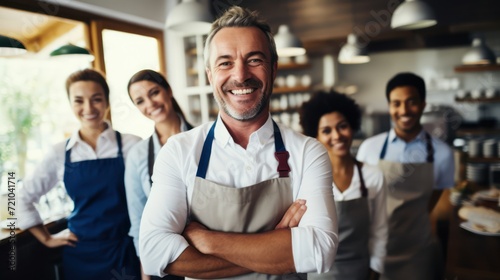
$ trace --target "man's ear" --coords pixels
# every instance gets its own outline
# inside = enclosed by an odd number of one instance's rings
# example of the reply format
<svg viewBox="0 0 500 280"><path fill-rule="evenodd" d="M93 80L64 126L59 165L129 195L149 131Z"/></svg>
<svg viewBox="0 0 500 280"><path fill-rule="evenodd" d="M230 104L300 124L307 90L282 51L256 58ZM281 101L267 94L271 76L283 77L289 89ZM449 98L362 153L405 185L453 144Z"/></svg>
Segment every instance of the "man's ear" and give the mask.
<svg viewBox="0 0 500 280"><path fill-rule="evenodd" d="M272 68L273 66L273 81L274 81L277 75L278 67L278 62L276 61L274 62Z"/></svg>
<svg viewBox="0 0 500 280"><path fill-rule="evenodd" d="M212 79L211 72L210 68L206 67L205 70L210 84L212 84Z"/></svg>

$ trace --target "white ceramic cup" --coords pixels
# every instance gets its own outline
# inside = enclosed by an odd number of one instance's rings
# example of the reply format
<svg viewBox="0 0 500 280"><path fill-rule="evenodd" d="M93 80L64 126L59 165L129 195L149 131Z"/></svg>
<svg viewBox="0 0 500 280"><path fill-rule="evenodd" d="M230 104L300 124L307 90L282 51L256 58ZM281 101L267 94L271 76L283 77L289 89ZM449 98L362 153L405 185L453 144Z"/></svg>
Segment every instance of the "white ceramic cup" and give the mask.
<svg viewBox="0 0 500 280"><path fill-rule="evenodd" d="M485 92L485 97L488 98L492 98L496 97L497 93L495 88L488 88Z"/></svg>
<svg viewBox="0 0 500 280"><path fill-rule="evenodd" d="M297 79L295 75L289 74L291 75L287 75L286 80L286 86L289 87L293 87L297 86Z"/></svg>
<svg viewBox="0 0 500 280"><path fill-rule="evenodd" d="M277 76L279 77L276 77L275 82L275 86L278 87L285 87L286 83L285 77L281 76Z"/></svg>
<svg viewBox="0 0 500 280"><path fill-rule="evenodd" d="M312 80L310 75L306 74L304 74L301 78L301 85L305 87L309 87L311 84Z"/></svg>

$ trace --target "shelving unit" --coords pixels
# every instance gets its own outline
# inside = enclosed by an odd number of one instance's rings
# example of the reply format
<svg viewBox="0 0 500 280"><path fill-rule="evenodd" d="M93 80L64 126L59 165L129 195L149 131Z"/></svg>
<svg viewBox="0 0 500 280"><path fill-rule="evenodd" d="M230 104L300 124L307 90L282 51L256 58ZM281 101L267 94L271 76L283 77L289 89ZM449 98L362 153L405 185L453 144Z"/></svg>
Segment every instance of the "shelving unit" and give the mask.
<svg viewBox="0 0 500 280"><path fill-rule="evenodd" d="M296 83L292 86L287 86L285 81L285 86L278 86L276 82L271 98L271 115L273 116L274 120L288 126L297 131L301 131L299 123L299 109L304 101L308 100L312 91L311 83L303 85L301 81L301 75L309 74L307 70L312 67L310 63L296 63L293 59L290 63L278 64L278 72L277 77L285 79L291 75L295 76Z"/></svg>
<svg viewBox="0 0 500 280"><path fill-rule="evenodd" d="M489 188L490 166L496 164L500 164L500 155L497 147L500 139L500 128L493 123L484 123L482 127L478 122L478 127L473 127L459 128L455 133L457 137L461 137L467 139L497 139L493 154L488 154L492 157L484 157L483 154L484 145L481 141L479 149L480 149L479 156L470 156L469 153L472 148L470 142L467 143L467 150L463 154L462 160L460 160L460 165L461 177L469 182L469 187L486 189ZM500 71L500 65L495 64L493 65L461 65L454 68L455 72L465 75L472 74L483 74L492 75L492 71ZM455 102L460 103L479 104L482 106L495 106L500 104L500 97L496 96L489 98L485 97L475 98L468 96L465 98L455 98Z"/></svg>
<svg viewBox="0 0 500 280"><path fill-rule="evenodd" d="M183 76L184 82L181 88L181 92L187 100L184 105L188 107L185 111L187 119L194 125L198 125L215 119L217 112L217 107L214 103L212 90L205 72L205 68L203 58L203 54L204 40L206 39L206 35L191 35L182 37L181 43L182 42L184 53L184 69L180 71L185 73Z"/></svg>

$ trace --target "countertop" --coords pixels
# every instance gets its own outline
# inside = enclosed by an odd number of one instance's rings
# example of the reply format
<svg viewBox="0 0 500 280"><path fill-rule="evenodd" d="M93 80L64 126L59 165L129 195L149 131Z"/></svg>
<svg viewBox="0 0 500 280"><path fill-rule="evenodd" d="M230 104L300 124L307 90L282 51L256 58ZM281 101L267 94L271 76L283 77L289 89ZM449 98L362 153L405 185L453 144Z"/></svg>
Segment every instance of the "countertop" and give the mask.
<svg viewBox="0 0 500 280"><path fill-rule="evenodd" d="M496 280L500 279L500 236L489 236L477 234L461 228L460 223L464 221L458 215L459 207L455 207L451 214L449 225L449 231L447 251L446 279L473 280Z"/></svg>

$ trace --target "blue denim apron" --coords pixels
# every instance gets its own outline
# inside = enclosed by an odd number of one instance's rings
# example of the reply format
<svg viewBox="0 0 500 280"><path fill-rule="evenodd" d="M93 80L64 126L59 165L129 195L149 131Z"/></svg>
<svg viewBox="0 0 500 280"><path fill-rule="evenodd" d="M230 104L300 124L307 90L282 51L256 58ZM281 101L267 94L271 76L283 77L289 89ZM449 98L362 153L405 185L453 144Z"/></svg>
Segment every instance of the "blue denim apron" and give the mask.
<svg viewBox="0 0 500 280"><path fill-rule="evenodd" d="M68 228L79 238L76 247L65 246L63 250L63 262L64 280L85 280L140 279L140 268L139 263L132 240L128 233L130 226L124 186L124 163L122 151L121 135L116 131L116 136L118 147L118 157L75 162L71 162L71 148L66 152L64 178L64 183L68 194L74 202L74 208L68 219Z"/></svg>

